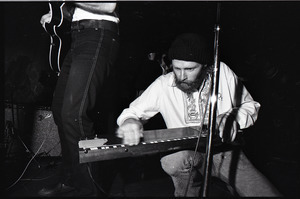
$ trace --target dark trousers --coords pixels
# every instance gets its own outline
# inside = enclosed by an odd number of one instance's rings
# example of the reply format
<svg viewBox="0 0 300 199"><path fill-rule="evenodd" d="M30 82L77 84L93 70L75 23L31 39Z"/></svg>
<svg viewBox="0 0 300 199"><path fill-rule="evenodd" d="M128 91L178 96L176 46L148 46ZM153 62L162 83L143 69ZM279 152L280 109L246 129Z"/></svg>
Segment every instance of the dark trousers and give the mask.
<svg viewBox="0 0 300 199"><path fill-rule="evenodd" d="M80 195L85 195L94 194L95 188L90 173L88 164L79 164L78 142L81 138L94 136L94 125L93 116L97 100L102 97L105 87L105 83L110 77L112 71L116 60L119 47L119 37L117 31L107 30L99 28L82 28L78 29L73 27L71 48L65 58L53 97L52 108L54 120L57 125L62 149L62 163L63 167L62 174L62 180L67 184L74 186Z"/></svg>

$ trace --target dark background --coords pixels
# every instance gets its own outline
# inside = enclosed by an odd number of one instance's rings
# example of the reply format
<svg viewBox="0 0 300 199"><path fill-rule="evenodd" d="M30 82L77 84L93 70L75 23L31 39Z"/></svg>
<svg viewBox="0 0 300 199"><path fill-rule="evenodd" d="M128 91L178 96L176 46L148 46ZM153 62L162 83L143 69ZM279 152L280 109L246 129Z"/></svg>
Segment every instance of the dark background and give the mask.
<svg viewBox="0 0 300 199"><path fill-rule="evenodd" d="M271 160L277 160L276 164L283 165L280 172L289 170L292 166L298 170L299 166L298 151L300 130L299 125L299 82L300 28L300 2L293 1L239 2L226 2L221 2L220 39L220 60L230 66L241 79L256 101L260 102L262 106L257 123L245 132L246 143L245 148L247 154L257 166L266 171L273 167ZM118 70L114 80L111 84L111 88L117 95L114 100L108 99L107 109L100 111L98 128L102 131L112 132L116 125L115 120L119 114L136 96L136 81L143 70L143 65L149 52L165 53L174 37L183 32L200 32L206 35L213 41L214 35L214 26L216 22L216 2L200 2L196 1L188 2L145 2L119 2L121 48L117 66ZM48 4L44 2L18 2L12 3L6 2L0 4L2 22L1 29L1 46L4 52L1 56L1 76L3 94L2 113L14 103L24 111L25 115L37 107L42 108L48 108L51 104L52 95L56 80L56 76L50 69L48 62L49 36L40 25L40 17L48 11ZM24 123L20 125L24 134L28 133L28 124L23 117L19 119ZM159 128L161 124L152 123L148 128Z"/></svg>
<svg viewBox="0 0 300 199"><path fill-rule="evenodd" d="M299 53L299 23L300 17L299 12L300 2L253 2L221 2L221 18L220 23L221 27L220 40L220 59L227 64L240 76L252 82L252 75L257 78L257 75L262 76L268 71L261 66L267 62L288 73L294 81L299 82L297 60ZM18 103L36 103L48 106L51 102L51 90L55 83L55 78L51 79L48 61L49 35L44 31L39 22L41 16L48 11L48 3L44 2L18 2L16 3L1 3L3 22L4 50L4 66L6 89L5 100L11 100L10 92L14 91L15 97L14 101ZM140 66L132 64L126 65L128 61L141 62L145 59L147 53L152 51L159 52L165 52L176 35L183 32L200 32L205 34L213 40L214 34L214 27L216 20L216 2L182 2L119 2L120 17L121 19L120 28L122 44L119 58L122 62L119 71L130 73L138 70ZM259 90L258 86L251 92L253 96L260 95L254 90Z"/></svg>

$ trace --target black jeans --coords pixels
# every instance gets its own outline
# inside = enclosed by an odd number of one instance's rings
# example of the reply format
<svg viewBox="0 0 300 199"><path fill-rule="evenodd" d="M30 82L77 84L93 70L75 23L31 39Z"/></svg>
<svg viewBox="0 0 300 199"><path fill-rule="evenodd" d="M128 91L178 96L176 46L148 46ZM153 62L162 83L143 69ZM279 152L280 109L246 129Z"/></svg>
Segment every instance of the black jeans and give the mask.
<svg viewBox="0 0 300 199"><path fill-rule="evenodd" d="M72 34L72 40L71 47L64 61L57 83L53 98L52 109L54 120L57 125L62 149L63 180L67 184L74 186L81 196L91 194L95 191L93 182L90 175L88 164L79 164L78 141L82 138L94 135L94 122L92 118L97 99L103 94L105 83L110 77L113 68L117 57L119 46L119 36L117 31L115 32L108 30L96 28L77 29L73 27Z"/></svg>

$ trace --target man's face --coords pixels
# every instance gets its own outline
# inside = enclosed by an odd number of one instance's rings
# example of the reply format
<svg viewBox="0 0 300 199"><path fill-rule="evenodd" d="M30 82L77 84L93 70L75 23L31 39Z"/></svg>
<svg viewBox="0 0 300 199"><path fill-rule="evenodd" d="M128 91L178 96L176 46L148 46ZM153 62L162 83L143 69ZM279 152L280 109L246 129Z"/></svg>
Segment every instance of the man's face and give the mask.
<svg viewBox="0 0 300 199"><path fill-rule="evenodd" d="M201 83L200 80L200 73L203 67L201 64L195 62L178 60L174 59L175 60L172 60L173 71L175 75L175 82L177 87L184 92L189 93L196 91L199 87Z"/></svg>

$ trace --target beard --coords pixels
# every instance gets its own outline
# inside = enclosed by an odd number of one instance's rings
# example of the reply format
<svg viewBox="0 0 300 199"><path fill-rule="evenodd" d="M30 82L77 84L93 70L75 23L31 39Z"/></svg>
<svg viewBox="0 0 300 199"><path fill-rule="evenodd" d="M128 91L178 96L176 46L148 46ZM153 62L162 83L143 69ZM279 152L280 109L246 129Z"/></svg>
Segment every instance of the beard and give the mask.
<svg viewBox="0 0 300 199"><path fill-rule="evenodd" d="M204 67L203 70L200 71L195 80L191 82L181 81L177 78L176 73L175 76L175 83L177 87L178 88L182 91L186 93L191 93L197 91L200 87L207 73L206 69Z"/></svg>
<svg viewBox="0 0 300 199"><path fill-rule="evenodd" d="M186 93L190 93L194 92L198 90L202 82L200 77L201 75L199 74L196 79L192 82L190 82L182 81L178 80L177 76L175 74L175 83L178 88L182 91Z"/></svg>

